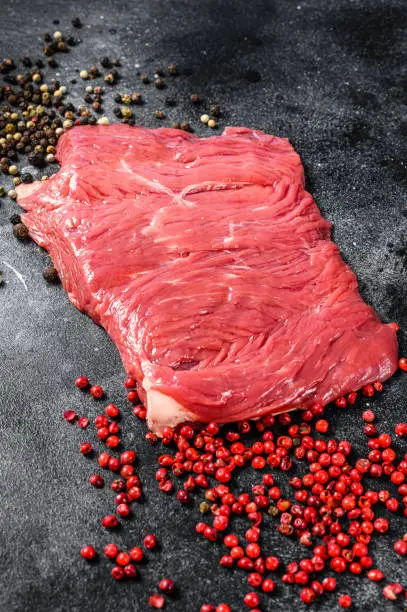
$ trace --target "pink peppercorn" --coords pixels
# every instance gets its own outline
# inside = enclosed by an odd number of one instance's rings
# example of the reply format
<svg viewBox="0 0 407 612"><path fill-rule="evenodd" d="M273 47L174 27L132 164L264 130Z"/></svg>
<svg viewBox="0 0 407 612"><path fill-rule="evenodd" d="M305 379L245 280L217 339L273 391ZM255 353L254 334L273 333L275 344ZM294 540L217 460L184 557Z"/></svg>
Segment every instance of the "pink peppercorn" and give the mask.
<svg viewBox="0 0 407 612"><path fill-rule="evenodd" d="M118 518L113 515L108 515L104 517L102 521L102 526L105 528L113 528L117 526L118 524Z"/></svg>
<svg viewBox="0 0 407 612"><path fill-rule="evenodd" d="M154 608L157 609L161 609L163 608L165 604L165 600L163 596L159 594L152 594L149 598L149 605Z"/></svg>
<svg viewBox="0 0 407 612"><path fill-rule="evenodd" d="M107 558L111 559L115 559L119 552L117 545L113 544L107 544L104 549L104 554Z"/></svg>
<svg viewBox="0 0 407 612"><path fill-rule="evenodd" d="M102 476L97 474L92 474L89 479L90 484L96 488L102 488L104 485L104 480Z"/></svg>
<svg viewBox="0 0 407 612"><path fill-rule="evenodd" d="M110 403L105 408L105 412L108 417L115 418L119 415L119 410L114 404Z"/></svg>
<svg viewBox="0 0 407 612"><path fill-rule="evenodd" d="M139 547L134 547L130 549L129 554L131 559L135 562L140 562L144 559L144 554L143 550Z"/></svg>
<svg viewBox="0 0 407 612"><path fill-rule="evenodd" d="M96 399L99 399L103 397L104 393L103 388L98 385L93 385L90 389L89 391L92 397Z"/></svg>
<svg viewBox="0 0 407 612"><path fill-rule="evenodd" d="M73 410L68 410L64 412L64 418L67 422L72 423L77 419L77 415L75 411Z"/></svg>
<svg viewBox="0 0 407 612"><path fill-rule="evenodd" d="M89 423L89 419L86 417L80 417L77 424L80 428L85 429L88 427Z"/></svg>
<svg viewBox="0 0 407 612"><path fill-rule="evenodd" d="M93 560L96 556L97 554L95 549L91 546L87 545L87 546L82 547L80 553L83 558L87 560Z"/></svg>
<svg viewBox="0 0 407 612"><path fill-rule="evenodd" d="M119 566L114 566L111 571L111 573L112 577L116 580L122 580L124 577L124 569Z"/></svg>
<svg viewBox="0 0 407 612"><path fill-rule="evenodd" d="M92 445L88 442L84 442L80 444L80 452L84 455L89 455L91 452L92 454L93 449Z"/></svg>
<svg viewBox="0 0 407 612"><path fill-rule="evenodd" d="M144 539L144 544L145 548L150 549L152 549L156 547L157 546L157 542L156 537L152 534L147 534Z"/></svg>
<svg viewBox="0 0 407 612"><path fill-rule="evenodd" d="M75 380L75 384L77 388L82 389L82 390L88 387L89 383L89 381L87 377L83 376L78 376Z"/></svg>
<svg viewBox="0 0 407 612"><path fill-rule="evenodd" d="M349 595L345 594L344 594L339 597L338 602L339 606L343 608L348 608L352 606L352 599Z"/></svg>

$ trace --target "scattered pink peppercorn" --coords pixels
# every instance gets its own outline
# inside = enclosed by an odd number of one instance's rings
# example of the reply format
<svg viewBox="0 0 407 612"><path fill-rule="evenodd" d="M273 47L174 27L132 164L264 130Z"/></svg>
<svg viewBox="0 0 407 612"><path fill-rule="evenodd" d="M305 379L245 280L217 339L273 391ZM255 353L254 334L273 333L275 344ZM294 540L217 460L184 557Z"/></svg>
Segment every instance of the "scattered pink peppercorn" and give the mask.
<svg viewBox="0 0 407 612"><path fill-rule="evenodd" d="M136 381L134 378L130 377L129 377L124 381L124 385L126 389L131 389L136 387Z"/></svg>
<svg viewBox="0 0 407 612"><path fill-rule="evenodd" d="M77 415L75 411L73 410L68 410L64 412L64 416L63 414L65 420L70 423L74 423L77 418Z"/></svg>
<svg viewBox="0 0 407 612"><path fill-rule="evenodd" d="M220 603L216 608L215 612L231 612L231 610L230 606L224 603Z"/></svg>
<svg viewBox="0 0 407 612"><path fill-rule="evenodd" d="M104 549L104 554L107 558L111 559L115 559L119 552L117 545L110 543L112 544L107 544Z"/></svg>
<svg viewBox="0 0 407 612"><path fill-rule="evenodd" d="M123 568L119 566L114 566L111 571L111 573L112 577L116 580L122 580L124 577L125 576Z"/></svg>
<svg viewBox="0 0 407 612"><path fill-rule="evenodd" d="M114 528L118 525L118 521L117 517L111 514L106 516L102 519L102 526L105 528Z"/></svg>
<svg viewBox="0 0 407 612"><path fill-rule="evenodd" d="M80 553L83 558L87 560L93 560L96 556L97 555L96 551L93 546L87 545L83 547L82 546Z"/></svg>
<svg viewBox="0 0 407 612"><path fill-rule="evenodd" d="M137 392L136 390L132 390L128 392L127 397L130 402L134 404L138 402L139 401L139 397Z"/></svg>
<svg viewBox="0 0 407 612"><path fill-rule="evenodd" d="M159 589L163 592L167 594L171 594L173 593L175 589L175 585L174 581L168 578L165 578L160 581L159 585Z"/></svg>
<svg viewBox="0 0 407 612"><path fill-rule="evenodd" d="M401 370L407 372L407 358L405 357L401 357L399 360L398 365Z"/></svg>
<svg viewBox="0 0 407 612"><path fill-rule="evenodd" d="M130 450L123 452L120 459L122 464L123 465L132 464L135 462L136 458L136 454L134 450Z"/></svg>
<svg viewBox="0 0 407 612"><path fill-rule="evenodd" d="M119 552L117 556L116 557L116 563L120 566L124 567L126 565L130 562L130 557L128 553L124 552Z"/></svg>
<svg viewBox="0 0 407 612"><path fill-rule="evenodd" d="M96 488L102 488L104 485L104 480L102 476L98 474L92 474L89 479L90 484Z"/></svg>
<svg viewBox="0 0 407 612"><path fill-rule="evenodd" d="M149 605L154 608L157 609L161 609L163 608L165 604L165 600L163 596L159 594L152 594L149 598Z"/></svg>
<svg viewBox="0 0 407 612"><path fill-rule="evenodd" d="M89 381L87 377L83 376L78 376L75 380L75 384L77 388L82 389L82 390L87 388L89 384Z"/></svg>
<svg viewBox="0 0 407 612"><path fill-rule="evenodd" d="M119 470L121 466L120 461L118 458L114 457L109 457L108 462L108 466L109 470L115 472L119 471Z"/></svg>
<svg viewBox="0 0 407 612"><path fill-rule="evenodd" d="M93 450L92 444L88 442L84 442L80 444L80 452L84 455L89 455Z"/></svg>
<svg viewBox="0 0 407 612"><path fill-rule="evenodd" d="M315 592L310 588L306 587L304 588L303 588L300 594L300 597L304 604L310 604L315 600L316 596Z"/></svg>
<svg viewBox="0 0 407 612"><path fill-rule="evenodd" d="M107 416L103 414L99 414L94 420L94 425L95 425L97 429L103 428L107 428L109 424L109 420Z"/></svg>
<svg viewBox="0 0 407 612"><path fill-rule="evenodd" d="M93 385L90 389L89 391L92 397L96 399L100 399L103 397L104 393L104 392L101 386L97 385Z"/></svg>
<svg viewBox="0 0 407 612"><path fill-rule="evenodd" d="M144 559L144 554L143 550L139 547L134 547L130 549L129 554L131 559L135 562L140 562Z"/></svg>
<svg viewBox="0 0 407 612"><path fill-rule="evenodd" d="M108 417L112 418L116 418L119 414L119 410L114 404L110 403L105 408L105 412Z"/></svg>
<svg viewBox="0 0 407 612"><path fill-rule="evenodd" d="M348 594L344 594L339 597L338 602L339 606L343 608L348 608L352 606L352 598Z"/></svg>
<svg viewBox="0 0 407 612"><path fill-rule="evenodd" d="M156 537L152 534L147 534L144 539L144 544L145 548L150 549L152 549L156 547L157 546L157 542Z"/></svg>
<svg viewBox="0 0 407 612"><path fill-rule="evenodd" d="M407 555L407 542L403 540L397 540L394 544L394 548L395 552L403 556Z"/></svg>
<svg viewBox="0 0 407 612"><path fill-rule="evenodd" d="M113 448L117 447L120 443L120 438L119 438L115 435L110 435L106 440L106 445L111 448Z"/></svg>
<svg viewBox="0 0 407 612"><path fill-rule="evenodd" d="M89 419L86 417L80 417L77 424L80 428L85 429L88 427L89 423Z"/></svg>
<svg viewBox="0 0 407 612"><path fill-rule="evenodd" d="M122 517L127 517L130 515L131 511L130 507L128 504L124 503L120 504L119 504L116 509L118 515Z"/></svg>
<svg viewBox="0 0 407 612"><path fill-rule="evenodd" d="M132 564L130 563L125 566L124 567L124 573L126 577L127 578L131 579L136 577L137 575L137 570L135 566Z"/></svg>

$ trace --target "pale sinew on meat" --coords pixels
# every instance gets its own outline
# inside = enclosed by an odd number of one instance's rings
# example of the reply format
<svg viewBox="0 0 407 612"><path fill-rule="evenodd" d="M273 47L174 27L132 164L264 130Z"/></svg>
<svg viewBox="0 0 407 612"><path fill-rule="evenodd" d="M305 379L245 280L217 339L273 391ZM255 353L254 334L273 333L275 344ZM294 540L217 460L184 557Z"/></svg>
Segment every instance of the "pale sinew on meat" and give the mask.
<svg viewBox="0 0 407 612"><path fill-rule="evenodd" d="M367 383L388 378L397 366L397 342L393 328L381 323L374 311L359 297L355 275L343 261L330 236L330 225L321 215L310 194L304 190L303 165L287 140L244 128L227 128L222 135L204 139L173 129L145 129L121 125L73 128L59 140L57 156L62 168L48 182L18 186L18 202L29 212L23 217L33 239L49 251L72 303L103 326L117 345L127 372L138 379L141 398L146 402L150 426L155 430L187 420L227 422L329 401Z"/></svg>

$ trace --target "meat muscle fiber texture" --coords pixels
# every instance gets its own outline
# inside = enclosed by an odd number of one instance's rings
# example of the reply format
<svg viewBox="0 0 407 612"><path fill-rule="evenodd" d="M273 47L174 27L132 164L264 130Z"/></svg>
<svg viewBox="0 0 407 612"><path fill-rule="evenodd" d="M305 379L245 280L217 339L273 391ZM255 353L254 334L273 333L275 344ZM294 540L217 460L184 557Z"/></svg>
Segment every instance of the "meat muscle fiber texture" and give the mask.
<svg viewBox="0 0 407 612"><path fill-rule="evenodd" d="M310 194L304 190L304 174L300 159L287 140L244 128L227 128L222 135L203 139L175 129L146 129L120 125L76 127L61 136L56 153L61 169L48 181L18 186L18 203L29 212L23 217L33 239L49 251L72 303L105 328L117 346L128 374L137 378L151 428L159 433L163 426L185 421L228 422L308 406L317 400L325 404L372 381L388 379L397 366L397 342L393 327L382 323L358 293L356 278L330 238L330 223L324 219Z"/></svg>

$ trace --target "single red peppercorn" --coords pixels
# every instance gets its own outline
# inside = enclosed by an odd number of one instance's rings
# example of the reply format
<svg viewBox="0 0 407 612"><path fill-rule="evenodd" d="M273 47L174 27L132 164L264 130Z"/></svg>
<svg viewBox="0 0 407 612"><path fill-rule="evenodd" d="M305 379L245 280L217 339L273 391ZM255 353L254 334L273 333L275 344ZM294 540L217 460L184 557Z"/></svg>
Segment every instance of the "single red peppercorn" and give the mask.
<svg viewBox="0 0 407 612"><path fill-rule="evenodd" d="M82 547L80 551L81 556L85 559L88 560L94 560L97 554L96 551L93 546L87 545L83 547Z"/></svg>
<svg viewBox="0 0 407 612"><path fill-rule="evenodd" d="M257 593L253 592L249 592L244 596L243 600L245 604L248 608L253 608L259 605L260 601L259 595Z"/></svg>
<svg viewBox="0 0 407 612"><path fill-rule="evenodd" d="M118 518L113 515L108 515L104 517L102 521L102 526L105 528L113 528L117 526L118 524Z"/></svg>
<svg viewBox="0 0 407 612"><path fill-rule="evenodd" d="M111 573L112 577L116 580L122 580L124 577L124 571L122 567L118 566L114 566L111 571Z"/></svg>
<svg viewBox="0 0 407 612"><path fill-rule="evenodd" d="M261 574L257 572L253 572L249 574L248 579L248 585L254 588L259 588L262 583L263 579Z"/></svg>
<svg viewBox="0 0 407 612"><path fill-rule="evenodd" d="M107 544L104 549L104 554L107 558L111 559L115 559L119 552L117 545L113 544Z"/></svg>
<svg viewBox="0 0 407 612"><path fill-rule="evenodd" d="M129 450L122 453L120 459L122 465L129 465L134 463L136 459L136 454L134 450Z"/></svg>
<svg viewBox="0 0 407 612"><path fill-rule="evenodd" d="M129 401L133 404L135 404L139 402L139 398L138 394L136 390L132 390L128 392L127 397Z"/></svg>
<svg viewBox="0 0 407 612"><path fill-rule="evenodd" d="M97 431L97 435L100 440L105 440L107 439L109 435L109 431L107 427L99 427Z"/></svg>
<svg viewBox="0 0 407 612"><path fill-rule="evenodd" d="M108 467L110 471L117 472L120 468L121 466L120 461L118 458L114 457L109 457L108 463Z"/></svg>
<svg viewBox="0 0 407 612"><path fill-rule="evenodd" d="M136 381L134 378L130 377L129 377L124 381L124 385L126 389L131 389L136 387Z"/></svg>
<svg viewBox="0 0 407 612"><path fill-rule="evenodd" d="M352 606L352 599L349 595L345 594L344 594L339 597L338 602L339 606L343 608L348 608Z"/></svg>
<svg viewBox="0 0 407 612"><path fill-rule="evenodd" d="M378 569L372 569L368 571L367 574L368 579L374 582L376 582L380 581L384 578L384 574Z"/></svg>
<svg viewBox="0 0 407 612"><path fill-rule="evenodd" d="M126 464L121 467L120 472L121 477L127 480L128 479L134 475L134 469L135 469L133 465L130 465Z"/></svg>
<svg viewBox="0 0 407 612"><path fill-rule="evenodd" d="M267 570L271 571L275 571L278 569L280 562L277 556L268 556L265 561Z"/></svg>
<svg viewBox="0 0 407 612"><path fill-rule="evenodd" d="M83 376L78 376L75 380L75 384L77 388L82 389L82 390L87 388L89 384L89 381L87 377Z"/></svg>
<svg viewBox="0 0 407 612"><path fill-rule="evenodd" d="M316 422L315 427L316 431L317 431L320 433L325 433L328 431L329 425L328 421L324 420L326 419L321 419Z"/></svg>
<svg viewBox="0 0 407 612"><path fill-rule="evenodd" d="M301 590L300 597L304 604L310 604L315 600L316 596L315 592L310 588L307 587Z"/></svg>
<svg viewBox="0 0 407 612"><path fill-rule="evenodd" d="M89 391L92 397L96 399L100 399L103 397L104 393L104 392L101 386L97 385L93 385L90 389Z"/></svg>
<svg viewBox="0 0 407 612"><path fill-rule="evenodd" d="M132 561L137 562L137 563L142 561L144 557L144 553L142 549L139 547L134 547L130 549L129 554Z"/></svg>
<svg viewBox="0 0 407 612"><path fill-rule="evenodd" d="M78 419L78 423L77 423L80 428L85 429L88 427L89 423L89 419L86 417L81 417Z"/></svg>
<svg viewBox="0 0 407 612"><path fill-rule="evenodd" d="M105 412L108 417L115 418L119 415L119 409L113 404L111 403L107 405L105 409Z"/></svg>
<svg viewBox="0 0 407 612"><path fill-rule="evenodd" d="M131 510L128 504L124 503L122 503L118 505L116 509L118 515L122 517L127 517L130 515L131 511Z"/></svg>
<svg viewBox="0 0 407 612"><path fill-rule="evenodd" d="M395 552L403 556L407 555L407 542L403 540L397 540L394 544L394 548Z"/></svg>
<svg viewBox="0 0 407 612"><path fill-rule="evenodd" d="M118 446L120 443L120 438L119 438L115 435L110 435L106 440L106 445L110 447L110 448L114 448Z"/></svg>
<svg viewBox="0 0 407 612"><path fill-rule="evenodd" d="M103 414L100 414L95 418L94 423L97 429L103 428L107 428L109 424L109 420L107 416Z"/></svg>
<svg viewBox="0 0 407 612"><path fill-rule="evenodd" d="M159 594L151 594L149 598L149 605L154 608L157 609L161 609L163 608L165 604L165 600L163 596Z"/></svg>
<svg viewBox="0 0 407 612"><path fill-rule="evenodd" d="M102 476L97 474L92 474L89 479L90 484L96 488L102 488L104 485L104 480Z"/></svg>
<svg viewBox="0 0 407 612"><path fill-rule="evenodd" d="M116 557L116 563L120 566L124 567L126 565L130 562L130 557L128 553L124 552L119 552L117 556Z"/></svg>
<svg viewBox="0 0 407 612"><path fill-rule="evenodd" d="M125 577L131 579L136 577L137 575L137 570L135 566L133 564L129 563L123 568L124 570Z"/></svg>
<svg viewBox="0 0 407 612"><path fill-rule="evenodd" d="M163 592L167 594L170 594L174 593L175 589L175 584L173 580L168 578L165 578L160 581L159 585L159 589Z"/></svg>
<svg viewBox="0 0 407 612"><path fill-rule="evenodd" d="M329 592L334 591L336 587L337 583L336 579L333 577L327 577L323 579L322 584L324 589Z"/></svg>
<svg viewBox="0 0 407 612"><path fill-rule="evenodd" d="M231 612L231 608L226 604L224 603L220 603L216 608L215 612ZM200 611L202 612L202 610Z"/></svg>
<svg viewBox="0 0 407 612"><path fill-rule="evenodd" d="M156 537L152 534L147 534L144 539L144 544L145 548L150 549L152 549L156 547L157 546L157 542Z"/></svg>
<svg viewBox="0 0 407 612"><path fill-rule="evenodd" d="M64 412L64 416L63 414L65 420L70 423L74 423L76 421L77 417L77 415L75 411L73 410L68 410Z"/></svg>
<svg viewBox="0 0 407 612"><path fill-rule="evenodd" d="M93 449L92 445L88 442L84 442L80 444L80 452L84 455L89 455L91 452L92 454Z"/></svg>
<svg viewBox="0 0 407 612"><path fill-rule="evenodd" d="M399 360L398 365L401 370L407 372L407 358L403 357L402 356Z"/></svg>
<svg viewBox="0 0 407 612"><path fill-rule="evenodd" d="M273 580L270 578L266 578L262 583L261 587L264 592L269 593L273 592L275 588L275 584Z"/></svg>

